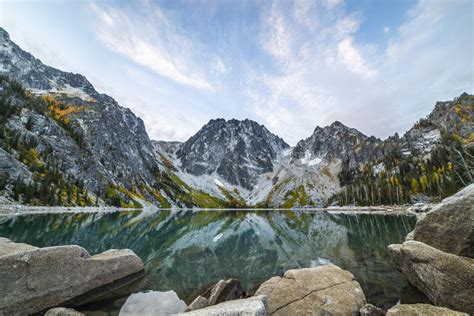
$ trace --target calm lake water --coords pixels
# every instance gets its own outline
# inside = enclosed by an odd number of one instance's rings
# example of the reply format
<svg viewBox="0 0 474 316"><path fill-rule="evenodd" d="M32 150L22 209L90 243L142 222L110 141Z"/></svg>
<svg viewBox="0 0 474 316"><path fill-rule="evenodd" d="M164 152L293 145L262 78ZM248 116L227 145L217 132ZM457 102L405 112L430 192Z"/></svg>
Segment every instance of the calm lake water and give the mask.
<svg viewBox="0 0 474 316"><path fill-rule="evenodd" d="M401 290L408 284L405 278L393 268L387 248L389 244L402 242L415 225L415 217L404 214L384 214L328 213L323 211L271 210L245 211L224 211L161 210L157 211L139 211L52 213L0 216L0 236L41 247L70 244L78 244L94 254L113 248L129 248L142 258L146 267L146 274L141 284L141 289L166 290L174 289L181 298L188 302L202 290L220 279L233 277L240 279L244 288L251 292L262 282L275 275L279 275L291 268L313 267L331 262L353 273L365 291L368 301L379 306L389 307L397 302Z"/></svg>

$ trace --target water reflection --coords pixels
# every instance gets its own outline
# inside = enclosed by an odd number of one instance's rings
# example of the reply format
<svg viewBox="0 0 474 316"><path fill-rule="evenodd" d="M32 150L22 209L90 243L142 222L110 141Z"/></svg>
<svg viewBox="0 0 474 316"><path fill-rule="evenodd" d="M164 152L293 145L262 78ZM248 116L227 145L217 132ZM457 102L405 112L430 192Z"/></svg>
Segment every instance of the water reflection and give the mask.
<svg viewBox="0 0 474 316"><path fill-rule="evenodd" d="M277 211L269 210L247 211L223 211L162 210L158 211L126 211L118 212L30 214L19 216L0 216L0 236L42 247L67 244L78 244L93 254L112 248L131 248L145 261L146 275L141 285L143 289L165 290L174 289L182 299L189 301L202 289L217 280L230 277L239 278L246 289L250 291L271 276L281 274L288 269L314 266L331 262L352 272L361 284L369 301L377 305L389 307L397 301L399 291L407 284L406 280L392 267L386 245L401 242L414 227L415 217L397 214L386 215L378 214L331 214L321 211Z"/></svg>

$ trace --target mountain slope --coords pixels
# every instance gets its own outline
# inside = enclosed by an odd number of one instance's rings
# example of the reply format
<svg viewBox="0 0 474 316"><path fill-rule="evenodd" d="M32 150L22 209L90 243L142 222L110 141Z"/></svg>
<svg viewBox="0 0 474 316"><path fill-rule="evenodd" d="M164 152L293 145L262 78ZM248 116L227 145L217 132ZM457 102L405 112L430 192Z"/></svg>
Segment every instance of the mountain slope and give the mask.
<svg viewBox="0 0 474 316"><path fill-rule="evenodd" d="M202 205L221 205L218 201L184 186L156 154L154 145L149 138L142 120L134 115L130 110L122 107L111 97L98 93L83 75L67 73L45 65L11 41L7 32L0 28L0 49L1 73L0 91L3 113L1 113L3 140L1 144L6 153L8 169L0 174L3 189L11 193L18 191L13 199L24 199L28 190L37 191L41 183L45 182L43 172L35 171L32 163L21 163L25 156L35 160L37 164L55 171L62 180L57 182L53 192L30 203L72 205L108 204L125 207L145 205L149 203L164 207ZM24 172L25 167L35 177L28 177L28 172ZM88 199L79 198L78 190Z"/></svg>
<svg viewBox="0 0 474 316"><path fill-rule="evenodd" d="M98 93L84 76L65 72L45 65L11 41L6 31L0 28L0 198L31 204L52 205L112 205L124 207L139 207L151 204L162 207L235 207L254 206L269 207L322 206L328 203L351 204L386 204L410 202L414 199L443 196L473 181L474 97L465 93L452 101L438 102L430 115L418 122L400 138L397 134L383 141L363 134L338 122L325 127L317 127L311 136L301 141L293 148L263 126L251 120L212 120L185 142L150 141L142 120L107 95Z"/></svg>

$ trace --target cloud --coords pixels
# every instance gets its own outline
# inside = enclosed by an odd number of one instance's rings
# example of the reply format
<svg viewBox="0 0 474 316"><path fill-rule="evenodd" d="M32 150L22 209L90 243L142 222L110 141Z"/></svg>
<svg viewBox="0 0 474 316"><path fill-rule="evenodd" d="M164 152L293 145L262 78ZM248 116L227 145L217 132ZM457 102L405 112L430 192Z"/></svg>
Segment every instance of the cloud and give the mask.
<svg viewBox="0 0 474 316"><path fill-rule="evenodd" d="M148 68L157 74L180 84L208 91L213 91L213 86L200 71L195 69L197 62L193 60L192 56L187 56L181 52L193 52L192 42L175 31L159 7L153 7L153 16L144 17L138 16L131 16L114 7L100 7L95 4L90 4L91 11L99 18L98 34L101 41L110 49L125 56L134 62Z"/></svg>
<svg viewBox="0 0 474 316"><path fill-rule="evenodd" d="M265 17L264 28L261 38L261 44L263 48L267 53L283 62L292 55L292 48L293 32L290 28L281 12L277 9L276 5L273 5L268 16Z"/></svg>
<svg viewBox="0 0 474 316"><path fill-rule="evenodd" d="M472 44L472 17L469 12L470 1L436 1L420 1L411 8L404 23L397 28L385 29L389 42L362 42L357 40L363 18L363 12L348 12L342 3L334 5L300 2L294 3L292 11L278 3L272 5L271 10L263 11L260 39L262 50L273 58L271 67L262 68L254 67L248 74L244 88L249 99L249 103L256 118L266 124L292 144L303 138L308 137L316 125L327 125L336 120L357 128L367 134L386 137L396 132L402 133L418 119L431 111L436 101L452 99L464 91L473 92ZM317 22L310 24L303 20L311 18Z"/></svg>
<svg viewBox="0 0 474 316"><path fill-rule="evenodd" d="M376 75L376 71L368 66L366 61L365 61L356 47L354 48L353 39L349 37L343 40L338 44L337 48L339 57L349 70L355 73L359 74L364 78L371 78Z"/></svg>

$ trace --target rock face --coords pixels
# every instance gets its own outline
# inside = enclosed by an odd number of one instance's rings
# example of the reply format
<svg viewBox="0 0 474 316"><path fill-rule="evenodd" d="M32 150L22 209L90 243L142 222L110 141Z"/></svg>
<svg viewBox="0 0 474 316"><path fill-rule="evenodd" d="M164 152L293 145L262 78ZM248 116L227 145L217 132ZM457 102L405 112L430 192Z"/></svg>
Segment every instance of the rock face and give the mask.
<svg viewBox="0 0 474 316"><path fill-rule="evenodd" d="M55 306L77 306L118 295L143 276L144 270L143 262L130 250L110 250L91 257L86 250L77 246L65 246L38 248L23 244L16 244L5 238L0 238L0 302L0 315L21 315L41 312Z"/></svg>
<svg viewBox="0 0 474 316"><path fill-rule="evenodd" d="M138 315L145 316L155 316L176 314L185 311L186 305L177 295L174 291L161 292L153 291L148 292L132 294L127 300L120 311L119 316L134 316Z"/></svg>
<svg viewBox="0 0 474 316"><path fill-rule="evenodd" d="M245 316L264 316L268 315L267 310L267 301L265 296L255 296L250 298L244 299L234 300L222 303L212 306L197 310L184 313L178 315L185 316Z"/></svg>
<svg viewBox="0 0 474 316"><path fill-rule="evenodd" d="M436 305L442 306L468 313L474 314L474 259L457 256L439 250L418 241L408 241L400 245L390 245L389 248L396 267L407 277L408 281L422 292Z"/></svg>
<svg viewBox="0 0 474 316"><path fill-rule="evenodd" d="M463 313L451 310L447 308L435 306L427 304L400 304L402 305L397 305L391 308L387 312L386 316L441 316L439 315L446 316L467 316L468 314Z"/></svg>
<svg viewBox="0 0 474 316"><path fill-rule="evenodd" d="M376 148L382 141L374 137L368 137L357 130L346 126L340 122L336 121L330 125L322 128L318 126L310 137L304 140L299 141L293 151L292 155L294 159L300 159L304 157L307 152L314 157L318 157L325 160L330 161L334 159L341 159L345 169L352 169L358 167L359 163L377 158L377 153Z"/></svg>
<svg viewBox="0 0 474 316"><path fill-rule="evenodd" d="M444 200L418 221L413 232L413 239L424 243L446 252L465 257L474 258L474 184L472 184L451 197Z"/></svg>
<svg viewBox="0 0 474 316"><path fill-rule="evenodd" d="M176 153L181 162L182 170L197 176L216 173L229 183L246 189L251 190L259 175L273 170L273 161L279 152L289 147L281 138L271 133L262 125L250 120L239 121L234 119L227 121L223 119L210 120L202 129L183 144Z"/></svg>
<svg viewBox="0 0 474 316"><path fill-rule="evenodd" d="M22 112L8 119L5 125L10 131L27 139L35 138L36 148L41 156L47 156L48 163L75 181L83 181L87 189L95 193L99 190L105 190L106 185L122 185L129 189L136 185L152 186L163 167L154 152L154 146L149 138L142 120L129 109L122 107L110 96L98 93L87 79L83 75L69 73L47 66L14 43L4 29L0 28L0 74L16 81L35 95L41 96L48 95L62 102L61 120L39 113L33 109L23 100L16 98L13 103ZM10 176L20 174L27 176L20 166L16 171L11 171ZM4 86L0 84L0 96L3 96Z"/></svg>
<svg viewBox="0 0 474 316"><path fill-rule="evenodd" d="M270 315L323 315L331 313L337 315L347 315L358 314L360 309L366 302L364 293L359 284L351 273L333 265L327 265L313 268L294 270L290 270L285 273L283 277L273 277L262 284L257 291L255 295L263 295L267 296L268 302L268 311Z"/></svg>

